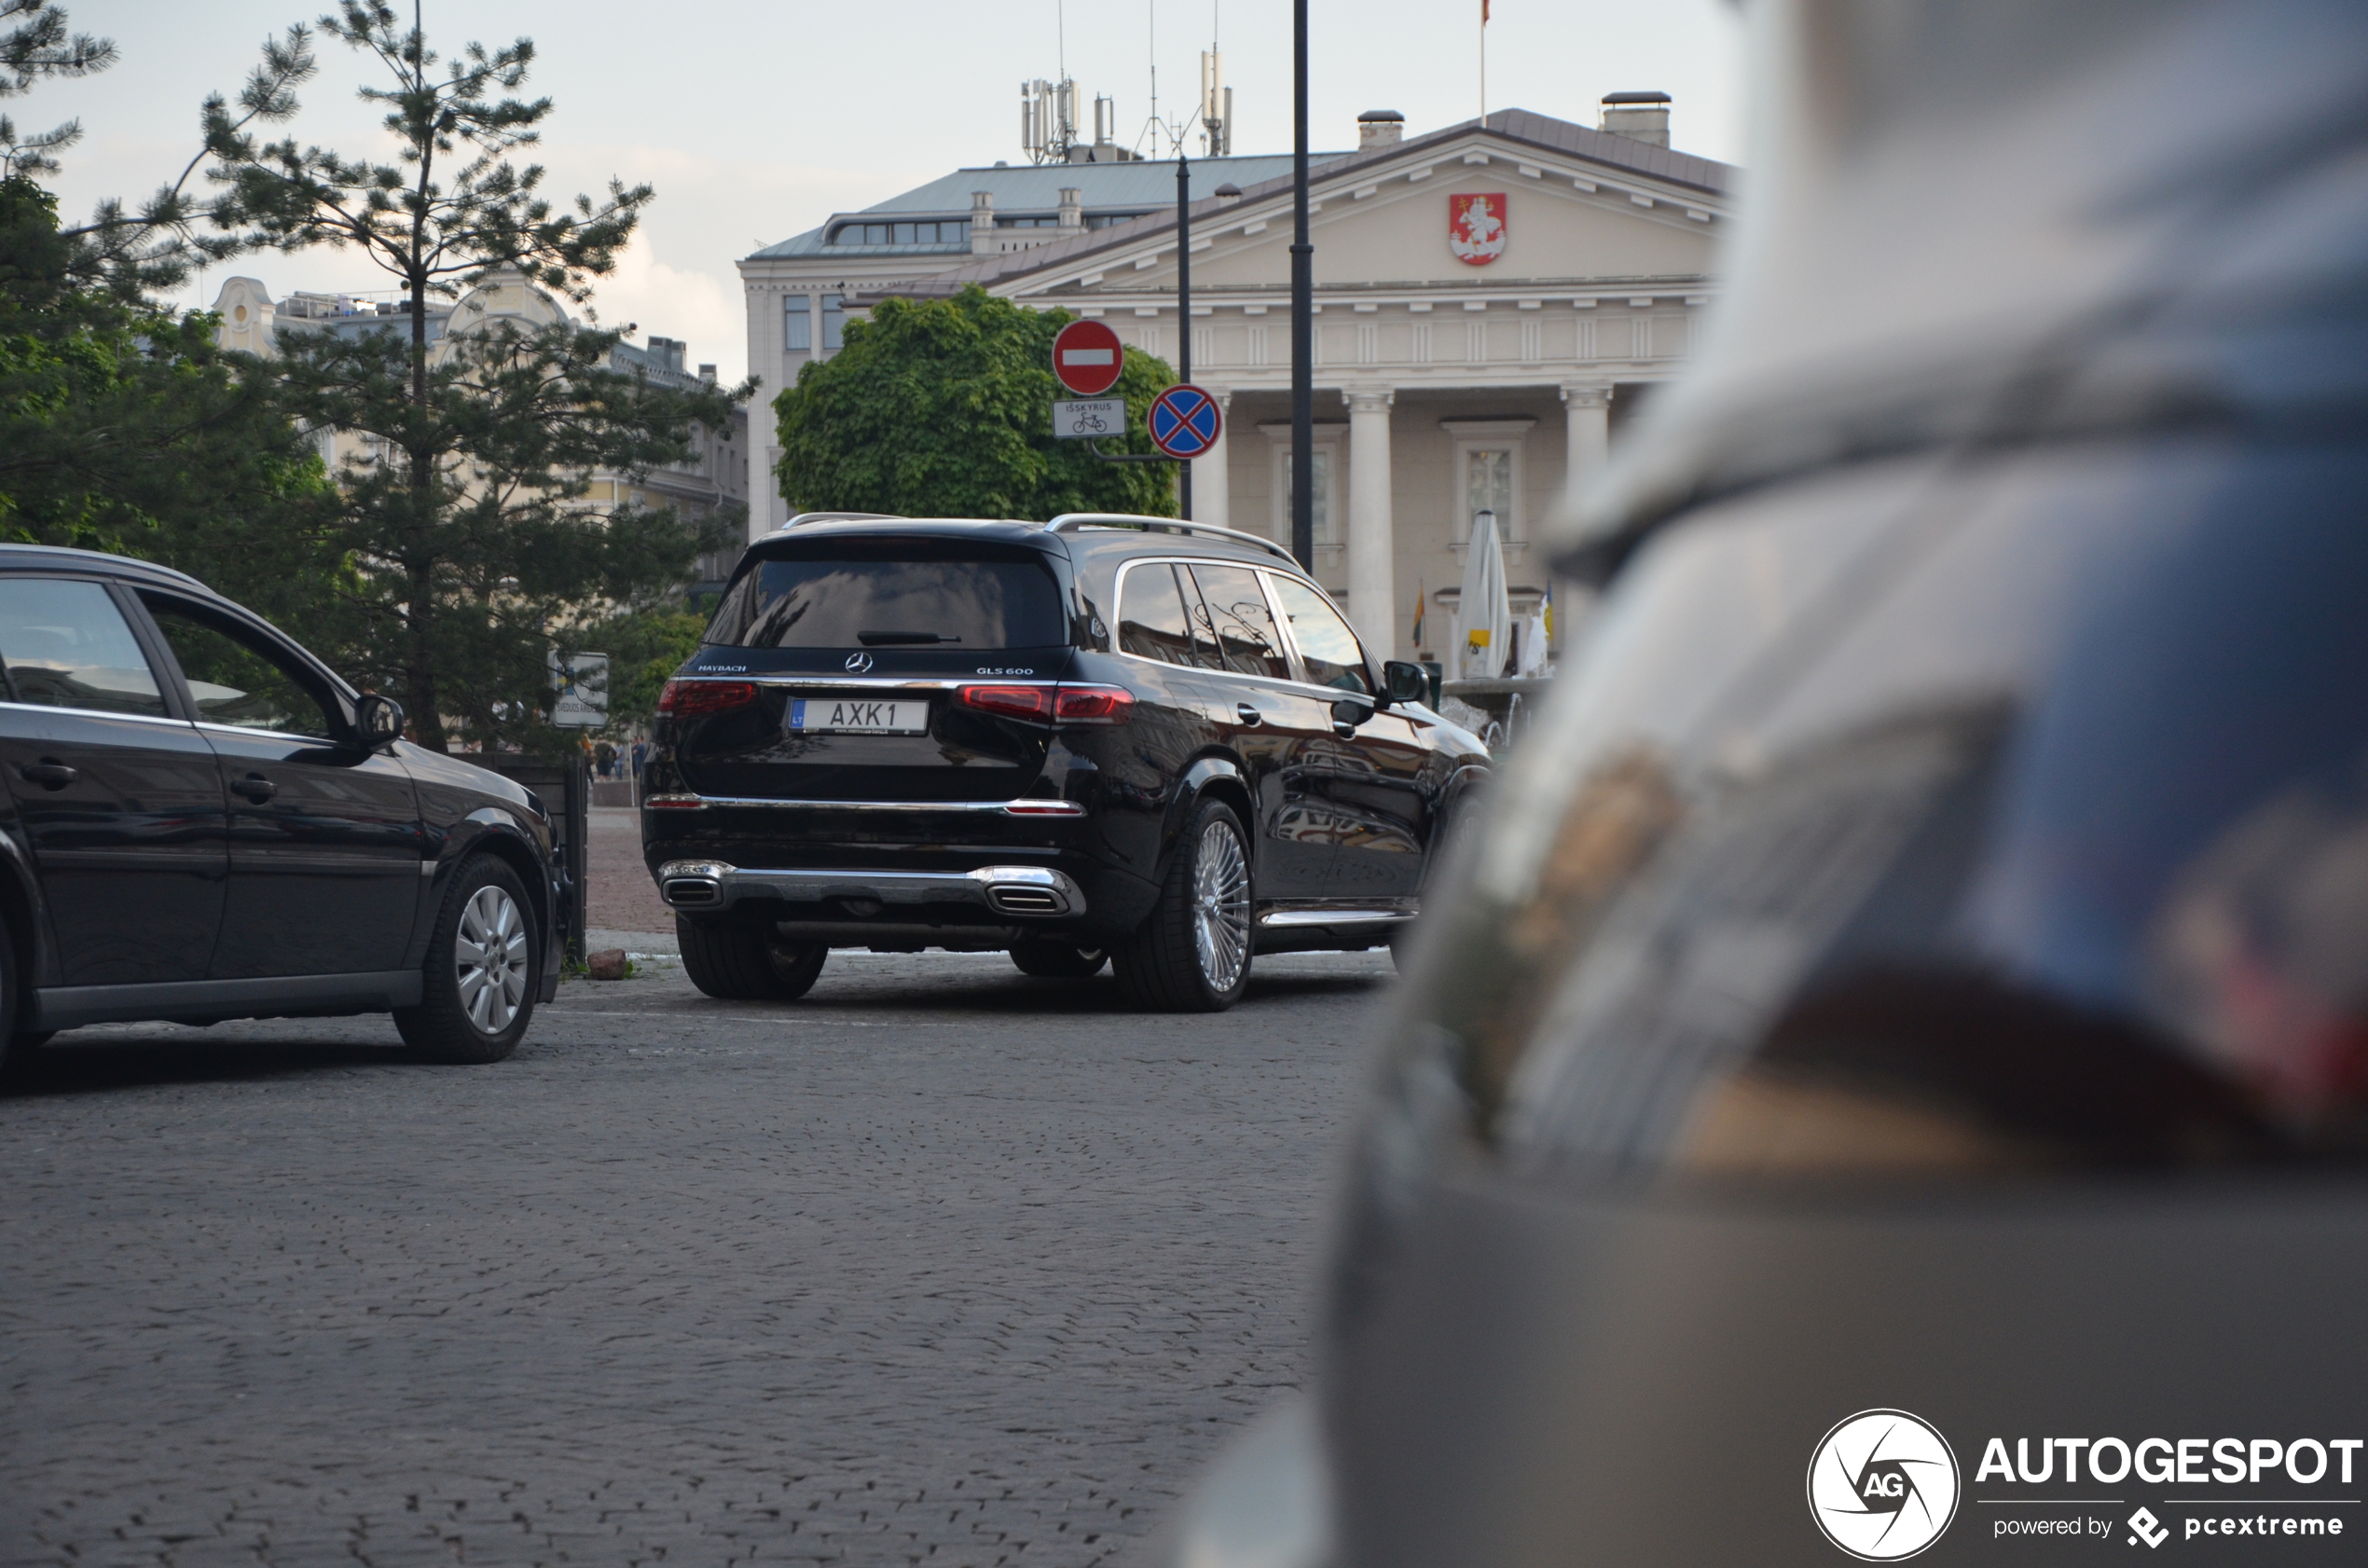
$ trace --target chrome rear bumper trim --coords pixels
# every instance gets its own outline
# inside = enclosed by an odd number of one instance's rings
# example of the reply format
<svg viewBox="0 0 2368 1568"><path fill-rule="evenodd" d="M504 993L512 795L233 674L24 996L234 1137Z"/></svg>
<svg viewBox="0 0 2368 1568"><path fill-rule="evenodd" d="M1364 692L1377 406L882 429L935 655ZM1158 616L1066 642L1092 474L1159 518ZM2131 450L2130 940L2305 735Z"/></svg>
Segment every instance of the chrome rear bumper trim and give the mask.
<svg viewBox="0 0 2368 1568"><path fill-rule="evenodd" d="M661 895L672 907L689 912L720 910L750 896L814 904L833 899L904 908L933 903L969 904L1017 918L1065 918L1086 913L1086 901L1077 883L1057 870L1022 865L989 866L968 872L888 872L834 869L745 869L716 860L685 860L662 863L656 875Z"/></svg>

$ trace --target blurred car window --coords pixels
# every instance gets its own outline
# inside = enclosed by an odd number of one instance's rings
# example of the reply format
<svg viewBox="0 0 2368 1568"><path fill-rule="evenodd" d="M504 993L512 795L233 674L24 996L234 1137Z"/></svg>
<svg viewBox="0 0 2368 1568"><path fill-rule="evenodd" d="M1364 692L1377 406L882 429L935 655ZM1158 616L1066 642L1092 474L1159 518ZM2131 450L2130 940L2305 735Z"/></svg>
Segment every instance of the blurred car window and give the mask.
<svg viewBox="0 0 2368 1568"><path fill-rule="evenodd" d="M111 596L98 584L83 581L12 577L0 583L0 657L6 661L17 700L29 704L161 717L167 712L160 688L138 642Z"/></svg>
<svg viewBox="0 0 2368 1568"><path fill-rule="evenodd" d="M250 632L209 616L168 596L143 593L142 598L181 667L201 722L326 739L337 737L342 731L321 695L310 689L315 677L286 662L284 654Z"/></svg>
<svg viewBox="0 0 2368 1568"><path fill-rule="evenodd" d="M1189 574L1196 581L1205 607L1204 629L1219 649L1221 667L1238 673L1289 679L1291 672L1256 571L1248 568L1197 563Z"/></svg>
<svg viewBox="0 0 2368 1568"><path fill-rule="evenodd" d="M1287 618L1311 682L1370 695L1372 689L1360 647L1353 631L1329 603L1304 583L1272 572L1268 575Z"/></svg>

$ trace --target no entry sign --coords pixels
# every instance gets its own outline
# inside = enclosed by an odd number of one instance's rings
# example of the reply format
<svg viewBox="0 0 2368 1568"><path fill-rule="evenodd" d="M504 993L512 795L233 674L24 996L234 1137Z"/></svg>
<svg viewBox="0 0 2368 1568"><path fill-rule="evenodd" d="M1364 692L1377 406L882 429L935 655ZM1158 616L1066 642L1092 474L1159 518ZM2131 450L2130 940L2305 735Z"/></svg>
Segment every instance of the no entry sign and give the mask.
<svg viewBox="0 0 2368 1568"><path fill-rule="evenodd" d="M1064 327L1057 336L1053 350L1053 372L1063 386L1082 397L1094 397L1108 390L1119 380L1122 366L1122 351L1119 338L1111 328L1095 320L1078 320Z"/></svg>
<svg viewBox="0 0 2368 1568"><path fill-rule="evenodd" d="M1180 383L1165 390L1155 399L1148 414L1147 426L1153 444L1164 454L1177 460L1191 460L1206 453L1218 442L1221 428L1221 417L1217 403L1209 393L1194 385Z"/></svg>

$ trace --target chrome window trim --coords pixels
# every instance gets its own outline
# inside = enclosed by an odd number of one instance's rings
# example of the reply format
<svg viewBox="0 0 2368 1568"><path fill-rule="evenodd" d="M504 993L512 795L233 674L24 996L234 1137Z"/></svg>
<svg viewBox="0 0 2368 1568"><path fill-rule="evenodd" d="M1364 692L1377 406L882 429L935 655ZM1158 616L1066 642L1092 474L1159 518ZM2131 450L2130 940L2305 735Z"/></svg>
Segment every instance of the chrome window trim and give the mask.
<svg viewBox="0 0 2368 1568"><path fill-rule="evenodd" d="M169 713L158 715L131 713L0 699L0 708L48 713L59 713L139 722L170 724L194 729L198 727L195 722L175 717Z"/></svg>
<svg viewBox="0 0 2368 1568"><path fill-rule="evenodd" d="M200 732L215 731L233 736L244 736L283 741L298 741L353 750L358 749L351 740L332 736L320 736L299 732L268 730L247 726L227 724L203 719L192 722Z"/></svg>

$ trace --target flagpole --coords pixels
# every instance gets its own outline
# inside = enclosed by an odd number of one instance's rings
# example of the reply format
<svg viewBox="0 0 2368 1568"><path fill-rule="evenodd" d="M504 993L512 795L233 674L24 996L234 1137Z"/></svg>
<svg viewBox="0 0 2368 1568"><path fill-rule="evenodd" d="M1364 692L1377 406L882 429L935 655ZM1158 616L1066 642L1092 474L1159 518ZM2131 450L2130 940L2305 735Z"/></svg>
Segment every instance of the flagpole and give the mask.
<svg viewBox="0 0 2368 1568"><path fill-rule="evenodd" d="M1490 0L1480 0L1480 118L1484 126L1486 116L1486 27L1488 23Z"/></svg>

